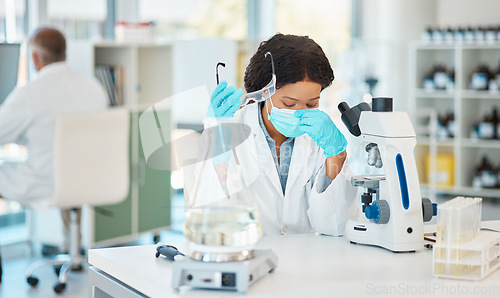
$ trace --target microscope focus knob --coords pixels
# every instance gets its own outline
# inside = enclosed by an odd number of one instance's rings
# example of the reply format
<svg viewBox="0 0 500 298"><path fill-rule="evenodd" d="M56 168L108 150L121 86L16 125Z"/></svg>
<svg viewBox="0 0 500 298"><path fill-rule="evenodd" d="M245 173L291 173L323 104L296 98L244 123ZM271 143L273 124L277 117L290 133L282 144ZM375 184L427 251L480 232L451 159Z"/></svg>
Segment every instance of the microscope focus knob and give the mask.
<svg viewBox="0 0 500 298"><path fill-rule="evenodd" d="M377 200L370 205L365 208L365 215L367 218L372 220L376 223L381 224L387 224L390 218L390 210L388 202L384 200Z"/></svg>
<svg viewBox="0 0 500 298"><path fill-rule="evenodd" d="M430 221L431 220L433 216L437 215L436 204L431 202L430 199L426 198L422 198L422 207L423 221L426 222Z"/></svg>

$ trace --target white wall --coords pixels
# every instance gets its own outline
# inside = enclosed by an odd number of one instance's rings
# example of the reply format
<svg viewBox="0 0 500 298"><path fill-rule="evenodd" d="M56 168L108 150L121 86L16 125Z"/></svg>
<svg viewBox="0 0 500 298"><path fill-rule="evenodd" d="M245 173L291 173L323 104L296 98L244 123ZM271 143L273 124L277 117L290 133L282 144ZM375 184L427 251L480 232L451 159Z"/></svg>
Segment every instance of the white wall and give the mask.
<svg viewBox="0 0 500 298"><path fill-rule="evenodd" d="M201 86L207 86L210 95L215 88L216 84L216 66L218 62L224 62L227 67L219 67L219 76L221 81L225 80L230 84L235 84L237 77L236 73L237 69L237 41L218 39L200 39L189 41L176 41L174 44L173 55L174 59L172 67L173 76L173 95ZM174 99L173 106L173 122L176 124L180 123L185 124L192 124L201 126L206 114L209 101L209 99L204 97L192 98L181 98ZM203 54L199 55L202 50Z"/></svg>
<svg viewBox="0 0 500 298"><path fill-rule="evenodd" d="M47 0L47 12L49 18L74 19L79 19L92 20L103 21L106 17L106 0L87 0L83 1L79 0Z"/></svg>
<svg viewBox="0 0 500 298"><path fill-rule="evenodd" d="M119 0L117 1L116 2L116 21L138 22L139 18L139 9L138 0Z"/></svg>
<svg viewBox="0 0 500 298"><path fill-rule="evenodd" d="M374 96L385 96L394 97L394 109L407 111L409 106L408 97L408 80L409 46L411 42L420 38L421 31L426 25L435 23L435 0L410 0L406 1L396 0L362 0L361 9L361 37L366 55L371 56L369 66L380 80Z"/></svg>
<svg viewBox="0 0 500 298"><path fill-rule="evenodd" d="M500 23L500 1L496 0L440 0L436 2L436 18L437 24L441 26L472 25L494 25Z"/></svg>

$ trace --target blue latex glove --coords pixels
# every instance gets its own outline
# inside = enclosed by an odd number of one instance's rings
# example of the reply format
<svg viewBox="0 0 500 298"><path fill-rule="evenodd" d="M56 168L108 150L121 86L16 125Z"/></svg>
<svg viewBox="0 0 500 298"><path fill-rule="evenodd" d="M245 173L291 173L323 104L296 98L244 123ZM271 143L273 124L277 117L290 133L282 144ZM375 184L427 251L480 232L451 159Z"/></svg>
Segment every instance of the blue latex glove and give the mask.
<svg viewBox="0 0 500 298"><path fill-rule="evenodd" d="M324 154L328 157L338 154L345 150L347 145L347 141L343 135L338 129L329 116L323 111L316 109L304 109L295 111L294 116L300 118L299 125L301 131L308 134L315 142L320 147L324 150Z"/></svg>
<svg viewBox="0 0 500 298"><path fill-rule="evenodd" d="M228 85L226 81L223 81L218 84L216 88L211 95L210 104L208 108L207 115L209 117L233 117L234 113L237 111L241 104L241 98L243 91L241 88L237 89L233 86L226 86Z"/></svg>

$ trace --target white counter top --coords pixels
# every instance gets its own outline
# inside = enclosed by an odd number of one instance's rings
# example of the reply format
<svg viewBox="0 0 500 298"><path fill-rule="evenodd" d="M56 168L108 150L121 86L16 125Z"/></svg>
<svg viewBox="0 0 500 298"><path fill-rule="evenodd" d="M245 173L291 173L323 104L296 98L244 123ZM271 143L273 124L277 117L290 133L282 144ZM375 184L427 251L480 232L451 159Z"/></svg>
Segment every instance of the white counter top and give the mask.
<svg viewBox="0 0 500 298"><path fill-rule="evenodd" d="M453 297L457 296L468 297L500 297L500 269L480 282L475 282L435 278L432 274L432 250L423 249L413 253L394 253L382 248L350 244L346 238L307 234L294 235L265 237L259 241L258 249L272 249L279 257L278 266L274 273L265 276L247 290L246 296L251 297L385 297ZM237 292L205 290L182 288L180 294L175 294L170 287L171 282L172 262L162 257L155 259L156 245L99 249L89 250L89 263L131 287L151 297L211 297L240 296ZM500 230L500 221L483 222L483 226ZM185 243L175 244L180 251L188 251ZM432 230L433 226L426 226L426 231Z"/></svg>

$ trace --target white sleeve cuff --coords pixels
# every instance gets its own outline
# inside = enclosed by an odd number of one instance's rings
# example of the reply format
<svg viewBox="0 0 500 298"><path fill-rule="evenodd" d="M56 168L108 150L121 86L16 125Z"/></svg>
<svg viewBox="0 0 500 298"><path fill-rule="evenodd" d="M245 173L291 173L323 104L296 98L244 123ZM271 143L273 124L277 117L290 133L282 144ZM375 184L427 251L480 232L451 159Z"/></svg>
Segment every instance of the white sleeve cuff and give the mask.
<svg viewBox="0 0 500 298"><path fill-rule="evenodd" d="M320 194L324 192L331 186L333 181L335 181L345 174L344 173L349 170L346 170L346 164L348 164L348 159L346 158L343 165L341 170L338 174L333 180L328 177L326 173L326 168L324 162L318 173L315 183L315 188L316 192Z"/></svg>

